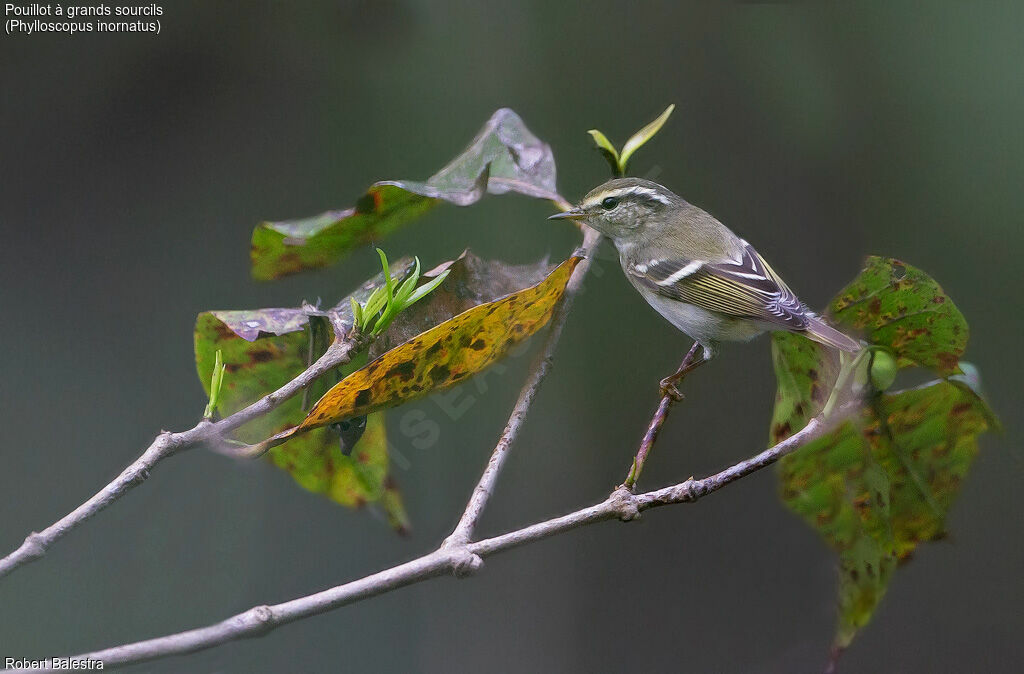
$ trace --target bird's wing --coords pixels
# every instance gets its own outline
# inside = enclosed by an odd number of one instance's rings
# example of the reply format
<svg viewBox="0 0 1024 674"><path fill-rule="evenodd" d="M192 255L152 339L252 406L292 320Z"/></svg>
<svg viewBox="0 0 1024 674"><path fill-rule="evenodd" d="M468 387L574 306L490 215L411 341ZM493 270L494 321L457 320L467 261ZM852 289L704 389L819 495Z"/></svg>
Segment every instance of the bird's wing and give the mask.
<svg viewBox="0 0 1024 674"><path fill-rule="evenodd" d="M804 330L808 324L808 311L796 296L751 245L741 240L740 259L714 262L679 259L668 256L628 265L627 272L647 288L663 296L730 316L760 320L791 330Z"/></svg>

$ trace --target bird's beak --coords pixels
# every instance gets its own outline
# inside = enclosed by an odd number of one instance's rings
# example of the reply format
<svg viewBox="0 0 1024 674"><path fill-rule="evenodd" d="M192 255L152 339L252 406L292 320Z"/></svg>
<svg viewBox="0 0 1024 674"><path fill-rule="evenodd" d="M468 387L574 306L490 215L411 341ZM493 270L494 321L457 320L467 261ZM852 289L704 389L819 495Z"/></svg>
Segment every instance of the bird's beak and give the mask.
<svg viewBox="0 0 1024 674"><path fill-rule="evenodd" d="M584 218L586 215L582 209L578 207L574 207L569 210L549 216L549 219L565 219L578 220Z"/></svg>

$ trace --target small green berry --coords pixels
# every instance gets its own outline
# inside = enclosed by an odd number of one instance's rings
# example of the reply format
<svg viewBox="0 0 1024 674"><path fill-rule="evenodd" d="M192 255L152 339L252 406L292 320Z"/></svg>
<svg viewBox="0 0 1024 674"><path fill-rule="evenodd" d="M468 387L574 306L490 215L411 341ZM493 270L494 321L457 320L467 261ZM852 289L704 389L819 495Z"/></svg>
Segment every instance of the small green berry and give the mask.
<svg viewBox="0 0 1024 674"><path fill-rule="evenodd" d="M896 377L898 369L896 360L888 351L882 350L876 350L872 355L870 369L870 377L872 385L877 391L884 391L891 387Z"/></svg>

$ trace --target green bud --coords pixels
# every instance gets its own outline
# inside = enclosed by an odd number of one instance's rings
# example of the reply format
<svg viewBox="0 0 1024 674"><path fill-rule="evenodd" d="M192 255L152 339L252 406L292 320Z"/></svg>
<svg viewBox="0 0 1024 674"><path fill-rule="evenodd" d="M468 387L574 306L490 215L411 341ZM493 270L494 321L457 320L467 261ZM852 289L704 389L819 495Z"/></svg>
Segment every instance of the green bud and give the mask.
<svg viewBox="0 0 1024 674"><path fill-rule="evenodd" d="M896 377L898 369L896 360L888 351L882 350L875 350L872 356L870 368L870 377L872 385L877 391L884 391L891 387Z"/></svg>

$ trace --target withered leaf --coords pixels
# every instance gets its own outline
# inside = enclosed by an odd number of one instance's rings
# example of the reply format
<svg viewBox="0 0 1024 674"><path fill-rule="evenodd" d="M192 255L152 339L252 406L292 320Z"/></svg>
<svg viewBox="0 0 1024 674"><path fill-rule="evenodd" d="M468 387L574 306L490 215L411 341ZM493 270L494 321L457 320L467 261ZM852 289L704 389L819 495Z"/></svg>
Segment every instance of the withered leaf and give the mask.
<svg viewBox="0 0 1024 674"><path fill-rule="evenodd" d="M252 277L262 280L274 279L309 269L327 266L339 260L354 248L380 239L400 226L422 215L442 201L462 206L476 203L485 193L498 194L515 192L542 199L557 199L555 162L550 147L533 135L514 111L505 108L496 111L465 150L425 182L396 180L379 182L371 186L352 208L329 211L309 218L261 223L254 229L251 246Z"/></svg>
<svg viewBox="0 0 1024 674"><path fill-rule="evenodd" d="M344 419L369 413L421 397L434 390L454 385L500 359L510 347L533 334L547 323L564 291L570 276L581 258L574 256L560 264L541 282L496 300L477 305L414 337L380 356L364 368L352 373L329 391L315 404L301 424L260 444L264 447L272 447L295 435Z"/></svg>

